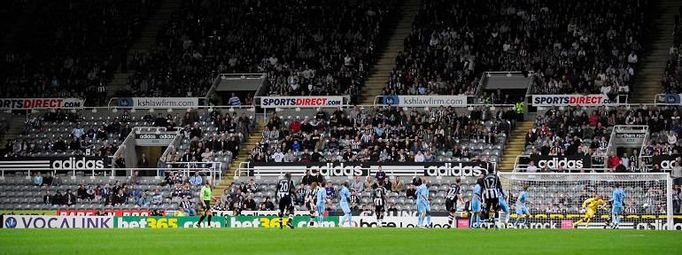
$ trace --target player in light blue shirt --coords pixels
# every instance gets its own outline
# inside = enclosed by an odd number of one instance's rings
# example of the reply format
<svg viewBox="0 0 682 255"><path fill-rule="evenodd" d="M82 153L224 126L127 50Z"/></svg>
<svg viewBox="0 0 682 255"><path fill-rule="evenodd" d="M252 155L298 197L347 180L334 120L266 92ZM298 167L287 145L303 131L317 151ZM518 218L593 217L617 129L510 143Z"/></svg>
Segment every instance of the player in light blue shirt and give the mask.
<svg viewBox="0 0 682 255"><path fill-rule="evenodd" d="M498 214L498 218L497 223L502 222L506 225L509 221L510 210L506 200L506 196L503 190L499 189L498 192L498 202L499 210L501 210L504 214L504 220L502 220L502 216Z"/></svg>
<svg viewBox="0 0 682 255"><path fill-rule="evenodd" d="M620 223L620 214L621 214L623 210L623 206L625 197L625 193L621 186L621 184L617 183L616 185L616 189L613 191L612 196L611 202L612 210L612 228L617 228Z"/></svg>
<svg viewBox="0 0 682 255"><path fill-rule="evenodd" d="M528 201L527 196L527 191L529 187L526 184L521 192L520 192L516 201L515 207L515 211L517 215L517 217L514 223L516 227L519 223L519 219L523 220L522 221L521 224L525 225L527 222L527 218L530 216L527 204Z"/></svg>
<svg viewBox="0 0 682 255"><path fill-rule="evenodd" d="M418 217L418 227L430 226L431 222L430 210L429 195L429 191L426 185L425 181L421 180L421 178L418 178L415 183L418 187L416 191L417 200L416 201L417 205Z"/></svg>
<svg viewBox="0 0 682 255"><path fill-rule="evenodd" d="M318 223L317 225L318 227L322 227L325 209L326 190L324 187L324 182L323 180L317 189L316 196L316 205L318 217L317 219Z"/></svg>
<svg viewBox="0 0 682 255"><path fill-rule="evenodd" d="M472 191L472 198L470 204L470 209L472 213L472 215L470 218L470 227L472 228L476 228L480 227L481 200L481 193L482 187L480 183L482 182L482 178L478 178L477 182Z"/></svg>
<svg viewBox="0 0 682 255"><path fill-rule="evenodd" d="M342 210L344 214L339 223L339 226L343 226L344 223L347 222L349 227L352 227L352 214L349 205L350 198L351 194L348 188L349 184L347 180L343 184L341 189L339 193L340 196L339 201L339 206Z"/></svg>

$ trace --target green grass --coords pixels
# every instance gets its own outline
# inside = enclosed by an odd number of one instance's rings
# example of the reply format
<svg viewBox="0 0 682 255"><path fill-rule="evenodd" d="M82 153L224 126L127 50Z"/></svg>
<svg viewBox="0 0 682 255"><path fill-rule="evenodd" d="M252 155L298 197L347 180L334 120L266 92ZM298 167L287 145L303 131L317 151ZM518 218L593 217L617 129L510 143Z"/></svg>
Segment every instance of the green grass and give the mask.
<svg viewBox="0 0 682 255"><path fill-rule="evenodd" d="M93 254L97 255L112 254L120 255L143 254L363 254L463 254L557 254L682 254L682 232L663 231L607 230L463 230L441 229L297 229L293 230L265 229L112 229L106 230L50 229L32 230L26 229L0 230L0 254Z"/></svg>

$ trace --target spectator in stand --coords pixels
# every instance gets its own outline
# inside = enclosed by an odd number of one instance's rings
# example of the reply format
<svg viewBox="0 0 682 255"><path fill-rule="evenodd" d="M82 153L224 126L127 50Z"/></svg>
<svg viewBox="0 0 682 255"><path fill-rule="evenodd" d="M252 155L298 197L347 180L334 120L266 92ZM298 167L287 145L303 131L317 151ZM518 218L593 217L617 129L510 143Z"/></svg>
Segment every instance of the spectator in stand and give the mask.
<svg viewBox="0 0 682 255"><path fill-rule="evenodd" d="M354 191L359 192L363 192L364 190L364 184L360 177L361 176L355 176L353 181L351 185L351 190Z"/></svg>
<svg viewBox="0 0 682 255"><path fill-rule="evenodd" d="M46 204L52 205L56 204L55 201L54 196L53 196L51 191L50 190L46 190L43 197L43 203Z"/></svg>
<svg viewBox="0 0 682 255"><path fill-rule="evenodd" d="M379 184L381 184L385 183L386 175L387 174L383 171L382 166L378 166L378 168L377 172L375 176L376 180Z"/></svg>
<svg viewBox="0 0 682 255"><path fill-rule="evenodd" d="M394 180L391 186L391 191L398 193L401 193L404 189L404 185L402 181L401 181L399 176L395 176L394 179Z"/></svg>
<svg viewBox="0 0 682 255"><path fill-rule="evenodd" d="M77 199L76 195L74 195L70 189L67 189L65 196L63 200L64 203L63 204L68 206L72 206L77 203Z"/></svg>
<svg viewBox="0 0 682 255"><path fill-rule="evenodd" d="M187 213L187 216L196 216L196 210L194 204L190 201L189 201L188 197L183 197L183 199L181 203L180 204L180 208L185 210L184 211Z"/></svg>
<svg viewBox="0 0 682 255"><path fill-rule="evenodd" d="M326 186L324 187L326 191L326 195L328 200L330 200L336 197L336 190L333 186L332 182L330 181L328 182L326 182Z"/></svg>
<svg viewBox="0 0 682 255"><path fill-rule="evenodd" d="M368 189L374 189L376 184L374 180L373 180L371 176L367 176L365 179L364 186L365 187Z"/></svg>
<svg viewBox="0 0 682 255"><path fill-rule="evenodd" d="M408 198L415 199L416 197L416 191L415 187L413 183L410 183L406 191L406 197Z"/></svg>
<svg viewBox="0 0 682 255"><path fill-rule="evenodd" d="M88 198L87 190L85 188L83 184L80 184L76 194L77 194L77 198L80 200L84 200Z"/></svg>
<svg viewBox="0 0 682 255"><path fill-rule="evenodd" d="M203 184L203 180L201 176L200 176L198 172L194 172L192 176L193 177L190 177L189 181L191 185L197 187L202 185Z"/></svg>
<svg viewBox="0 0 682 255"><path fill-rule="evenodd" d="M229 98L228 105L233 106L241 106L241 101L239 97L234 93L231 94L233 95Z"/></svg>
<svg viewBox="0 0 682 255"><path fill-rule="evenodd" d="M674 181L674 184L678 185L682 185L682 166L681 166L679 161L677 161L674 163L674 167L672 169L671 173L671 177Z"/></svg>
<svg viewBox="0 0 682 255"><path fill-rule="evenodd" d="M270 201L270 197L266 197L264 201L265 202L262 202L260 206L260 210L267 211L274 211L275 209L275 207L272 201Z"/></svg>
<svg viewBox="0 0 682 255"><path fill-rule="evenodd" d="M313 181L314 183L314 178L311 174L309 169L306 169L305 175L303 177L301 181L302 184L307 185L311 185Z"/></svg>
<svg viewBox="0 0 682 255"><path fill-rule="evenodd" d="M531 160L526 168L526 172L533 173L537 172L538 170L537 165L536 167L535 162Z"/></svg>
<svg viewBox="0 0 682 255"><path fill-rule="evenodd" d="M254 211L258 209L257 205L251 194L250 193L247 197L247 198L244 203L244 210L249 210Z"/></svg>
<svg viewBox="0 0 682 255"><path fill-rule="evenodd" d="M43 184L43 177L40 172L35 172L32 178L32 183L37 186L42 186Z"/></svg>

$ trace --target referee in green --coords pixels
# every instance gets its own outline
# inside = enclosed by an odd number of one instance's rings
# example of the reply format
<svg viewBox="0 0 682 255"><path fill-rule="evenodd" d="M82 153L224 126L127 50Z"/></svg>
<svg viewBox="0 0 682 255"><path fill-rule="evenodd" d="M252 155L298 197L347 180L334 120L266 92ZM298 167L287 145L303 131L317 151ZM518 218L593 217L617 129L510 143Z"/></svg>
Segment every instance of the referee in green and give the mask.
<svg viewBox="0 0 682 255"><path fill-rule="evenodd" d="M203 221L207 216L208 228L212 227L211 226L211 219L212 217L211 204L210 204L212 196L212 190L208 181L207 181L201 189L200 196L202 204L202 206L204 210L204 214L200 217L199 221L196 226L200 228Z"/></svg>

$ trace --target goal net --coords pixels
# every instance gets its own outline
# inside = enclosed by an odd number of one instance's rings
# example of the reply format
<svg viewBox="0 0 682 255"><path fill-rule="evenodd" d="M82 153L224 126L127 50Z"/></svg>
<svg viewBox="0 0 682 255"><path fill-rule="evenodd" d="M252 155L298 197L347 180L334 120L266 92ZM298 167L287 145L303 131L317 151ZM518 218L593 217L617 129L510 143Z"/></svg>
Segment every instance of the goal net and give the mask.
<svg viewBox="0 0 682 255"><path fill-rule="evenodd" d="M510 208L510 226L515 227L540 228L573 228L573 223L583 218L587 210L581 206L585 200L592 197L601 196L606 201L612 200L612 194L618 183L623 188L625 195L623 210L621 214L619 228L642 229L668 229L668 226L673 226L672 181L667 173L629 173L625 174L611 173L503 173L499 173L503 188L507 195L508 204ZM577 228L602 228L609 222L611 214L611 207L607 206L597 210L589 224L579 224ZM516 202L523 187L527 185L527 206L529 213L526 219L521 218L516 213Z"/></svg>

